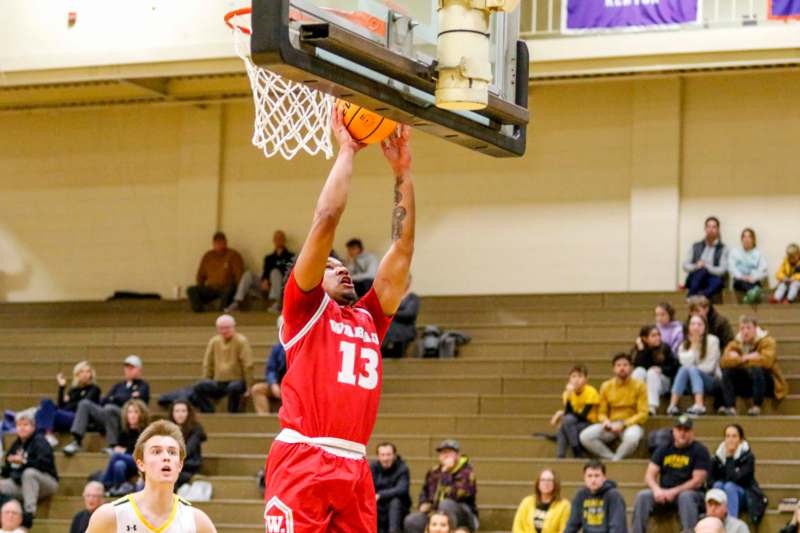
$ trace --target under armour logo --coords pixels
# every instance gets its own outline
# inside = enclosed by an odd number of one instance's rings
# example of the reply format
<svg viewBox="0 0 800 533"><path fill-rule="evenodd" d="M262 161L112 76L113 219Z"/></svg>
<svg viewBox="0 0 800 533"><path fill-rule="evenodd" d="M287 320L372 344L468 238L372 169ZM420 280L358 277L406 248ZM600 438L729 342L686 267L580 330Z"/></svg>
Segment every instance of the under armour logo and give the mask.
<svg viewBox="0 0 800 533"><path fill-rule="evenodd" d="M126 527L126 531L130 532L131 531L137 531L137 525L133 524L135 525L127 525Z"/></svg>

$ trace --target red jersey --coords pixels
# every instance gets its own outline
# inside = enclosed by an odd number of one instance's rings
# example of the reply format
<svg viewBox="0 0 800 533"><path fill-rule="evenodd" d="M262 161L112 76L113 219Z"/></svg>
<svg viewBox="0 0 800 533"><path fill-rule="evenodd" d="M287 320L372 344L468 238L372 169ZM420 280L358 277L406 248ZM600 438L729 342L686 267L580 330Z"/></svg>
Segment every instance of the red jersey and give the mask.
<svg viewBox="0 0 800 533"><path fill-rule="evenodd" d="M353 306L340 306L328 296L321 284L307 293L298 288L292 271L285 287L283 317L280 339L286 351L287 371L281 383L282 403L279 415L282 428L292 429L308 437L332 437L360 443L366 446L373 429L379 405L382 378L381 343L392 319L384 315L377 295L373 288Z"/></svg>

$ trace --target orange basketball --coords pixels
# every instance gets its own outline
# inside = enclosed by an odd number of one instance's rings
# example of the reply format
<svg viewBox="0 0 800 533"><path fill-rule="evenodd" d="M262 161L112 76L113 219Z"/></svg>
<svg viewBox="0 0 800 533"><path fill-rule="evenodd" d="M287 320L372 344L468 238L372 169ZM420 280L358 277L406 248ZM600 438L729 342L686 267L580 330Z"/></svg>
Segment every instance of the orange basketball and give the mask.
<svg viewBox="0 0 800 533"><path fill-rule="evenodd" d="M337 106L343 110L343 120L346 127L354 140L366 144L371 144L379 142L386 138L396 129L397 123L366 109L343 100L337 100Z"/></svg>

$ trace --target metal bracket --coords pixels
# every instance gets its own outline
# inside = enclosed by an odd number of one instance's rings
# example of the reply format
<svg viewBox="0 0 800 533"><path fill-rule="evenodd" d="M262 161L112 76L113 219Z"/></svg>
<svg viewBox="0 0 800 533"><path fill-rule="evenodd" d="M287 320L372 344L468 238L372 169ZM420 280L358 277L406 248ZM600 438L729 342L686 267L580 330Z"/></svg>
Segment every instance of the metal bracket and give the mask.
<svg viewBox="0 0 800 533"><path fill-rule="evenodd" d="M414 40L413 29L420 24L412 19L412 18L390 10L388 14L387 27L387 47L394 52L402 54L410 58L414 59Z"/></svg>

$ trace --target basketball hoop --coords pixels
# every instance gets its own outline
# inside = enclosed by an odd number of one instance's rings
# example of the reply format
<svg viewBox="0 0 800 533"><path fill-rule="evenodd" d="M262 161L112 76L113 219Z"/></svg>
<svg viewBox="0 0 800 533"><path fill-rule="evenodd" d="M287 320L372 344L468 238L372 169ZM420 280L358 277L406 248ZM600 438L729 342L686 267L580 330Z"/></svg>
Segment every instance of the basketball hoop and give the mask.
<svg viewBox="0 0 800 533"><path fill-rule="evenodd" d="M227 13L223 20L233 31L236 54L244 61L252 90L255 109L255 119L252 143L263 151L266 158L279 154L289 161L302 150L313 156L321 152L329 159L334 153L331 141L330 122L334 97L303 84L285 78L253 63L250 57L250 22L251 8L242 8Z"/></svg>

